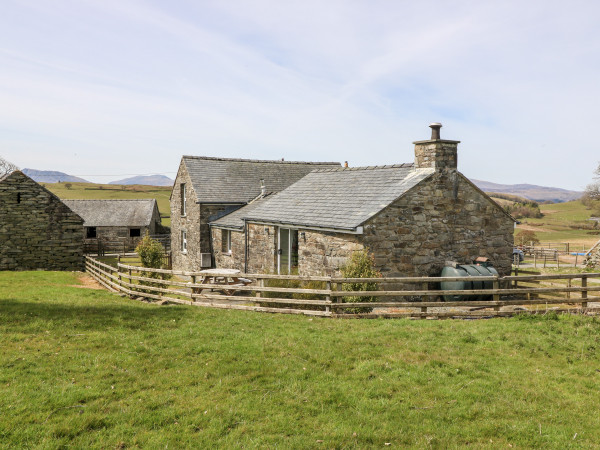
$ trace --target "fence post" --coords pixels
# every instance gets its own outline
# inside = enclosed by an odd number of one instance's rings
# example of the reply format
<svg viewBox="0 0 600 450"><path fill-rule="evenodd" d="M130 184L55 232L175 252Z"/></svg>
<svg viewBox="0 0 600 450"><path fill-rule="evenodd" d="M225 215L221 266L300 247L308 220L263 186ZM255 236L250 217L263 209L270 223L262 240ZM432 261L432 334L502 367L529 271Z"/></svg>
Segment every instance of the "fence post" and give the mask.
<svg viewBox="0 0 600 450"><path fill-rule="evenodd" d="M534 268L537 268L537 253L534 252Z"/></svg>
<svg viewBox="0 0 600 450"><path fill-rule="evenodd" d="M572 281L573 280L569 278L567 281L567 287L568 289L571 288ZM567 299L570 299L571 295L570 296L571 292L569 291L567 291Z"/></svg>
<svg viewBox="0 0 600 450"><path fill-rule="evenodd" d="M331 301L331 293L332 287L331 276L328 281L326 283L326 288L329 292L329 294L327 294L325 298L327 301ZM326 312L331 312L331 309L329 305L327 305L325 309Z"/></svg>
<svg viewBox="0 0 600 450"><path fill-rule="evenodd" d="M587 277L586 275L582 275L581 285L583 289L582 291L581 298L583 299L587 299L588 297L587 284ZM587 308L587 301L583 301L581 305L582 308Z"/></svg>
<svg viewBox="0 0 600 450"><path fill-rule="evenodd" d="M258 288L259 287L264 288L264 279L260 278L261 279L257 279ZM257 291L255 294L256 297L258 298L262 298L262 293L261 291Z"/></svg>
<svg viewBox="0 0 600 450"><path fill-rule="evenodd" d="M543 268L546 268L547 256L545 252L544 253L544 259Z"/></svg>

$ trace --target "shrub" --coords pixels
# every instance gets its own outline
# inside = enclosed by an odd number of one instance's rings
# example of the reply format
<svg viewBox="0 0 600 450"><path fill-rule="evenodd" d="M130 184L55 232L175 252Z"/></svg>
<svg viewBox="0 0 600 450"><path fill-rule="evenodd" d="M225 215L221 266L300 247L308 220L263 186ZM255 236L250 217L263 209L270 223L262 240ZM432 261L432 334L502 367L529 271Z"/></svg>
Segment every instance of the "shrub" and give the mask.
<svg viewBox="0 0 600 450"><path fill-rule="evenodd" d="M151 238L147 232L136 248L136 251L140 257L142 267L159 269L163 268L163 262L164 248L161 243ZM141 276L149 278L163 279L169 279L171 275L152 272L141 271ZM161 283L154 283L146 281L140 281L140 284L160 287Z"/></svg>
<svg viewBox="0 0 600 450"><path fill-rule="evenodd" d="M529 245L530 243L535 244L539 244L540 242L539 238L537 237L536 233L530 230L520 230L515 236L515 244L523 246L524 245Z"/></svg>
<svg viewBox="0 0 600 450"><path fill-rule="evenodd" d="M340 270L343 277L348 278L378 278L382 276L381 273L374 268L374 257L364 250L354 252L349 260ZM343 291L374 291L378 289L378 283L345 283L341 286ZM356 297L346 296L341 299L345 303L369 303L377 301L377 297L371 296L364 296ZM346 313L367 313L373 311L372 307L345 308Z"/></svg>

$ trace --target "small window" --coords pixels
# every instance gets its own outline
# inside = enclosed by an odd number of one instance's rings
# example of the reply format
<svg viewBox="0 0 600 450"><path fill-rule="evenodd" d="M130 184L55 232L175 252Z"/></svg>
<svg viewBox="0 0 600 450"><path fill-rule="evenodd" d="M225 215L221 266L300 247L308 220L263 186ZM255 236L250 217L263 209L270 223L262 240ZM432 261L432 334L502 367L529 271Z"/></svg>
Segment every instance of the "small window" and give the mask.
<svg viewBox="0 0 600 450"><path fill-rule="evenodd" d="M222 252L225 253L229 253L229 255L232 251L231 240L231 231L229 230L223 229L222 232Z"/></svg>
<svg viewBox="0 0 600 450"><path fill-rule="evenodd" d="M180 191L181 211L181 215L184 216L186 215L186 184L181 182L180 187Z"/></svg>
<svg viewBox="0 0 600 450"><path fill-rule="evenodd" d="M181 230L181 252L186 253L187 253L187 234L185 230Z"/></svg>
<svg viewBox="0 0 600 450"><path fill-rule="evenodd" d="M139 228L130 228L129 232L129 236L132 237L140 237L141 235L141 229Z"/></svg>
<svg viewBox="0 0 600 450"><path fill-rule="evenodd" d="M20 204L21 202L21 193L17 193L17 203Z"/></svg>
<svg viewBox="0 0 600 450"><path fill-rule="evenodd" d="M97 236L97 234L96 227L86 227L86 238L96 238Z"/></svg>

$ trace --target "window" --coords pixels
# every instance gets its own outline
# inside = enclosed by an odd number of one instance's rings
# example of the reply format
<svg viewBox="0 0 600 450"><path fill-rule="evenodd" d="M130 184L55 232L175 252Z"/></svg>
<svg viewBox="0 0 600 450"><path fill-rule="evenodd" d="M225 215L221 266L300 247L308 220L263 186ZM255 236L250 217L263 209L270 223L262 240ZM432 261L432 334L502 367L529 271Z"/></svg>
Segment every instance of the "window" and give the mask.
<svg viewBox="0 0 600 450"><path fill-rule="evenodd" d="M181 230L181 252L183 253L187 253L187 234L185 230Z"/></svg>
<svg viewBox="0 0 600 450"><path fill-rule="evenodd" d="M180 191L181 211L181 215L184 216L186 215L186 184L181 182L180 187Z"/></svg>
<svg viewBox="0 0 600 450"><path fill-rule="evenodd" d="M86 238L96 238L97 236L97 234L96 227L86 227Z"/></svg>
<svg viewBox="0 0 600 450"><path fill-rule="evenodd" d="M141 229L139 228L130 228L129 232L129 236L132 237L140 237L141 235Z"/></svg>
<svg viewBox="0 0 600 450"><path fill-rule="evenodd" d="M231 230L222 229L222 252L231 254L232 250L231 241Z"/></svg>

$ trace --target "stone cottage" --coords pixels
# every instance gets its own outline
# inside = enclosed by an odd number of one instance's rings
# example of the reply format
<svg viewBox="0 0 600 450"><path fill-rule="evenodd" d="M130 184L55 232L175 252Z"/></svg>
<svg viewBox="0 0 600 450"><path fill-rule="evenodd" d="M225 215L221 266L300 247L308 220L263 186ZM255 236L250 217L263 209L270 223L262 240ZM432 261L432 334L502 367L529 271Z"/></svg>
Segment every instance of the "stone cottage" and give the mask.
<svg viewBox="0 0 600 450"><path fill-rule="evenodd" d="M76 214L55 195L20 171L16 171L0 176L0 270L33 270L37 269L54 270L84 270L83 248L83 219Z"/></svg>
<svg viewBox="0 0 600 450"><path fill-rule="evenodd" d="M134 247L137 243L147 232L151 235L162 233L161 219L156 200L152 199L98 199L96 200L64 200L65 204L84 219L84 238L86 244L93 244L98 241L123 243L129 247Z"/></svg>
<svg viewBox="0 0 600 450"><path fill-rule="evenodd" d="M488 257L500 274L510 274L513 242L514 219L502 208L457 170L457 141L442 140L439 135L441 124L432 124L432 138L428 140L415 142L415 162L408 164L351 168L323 168L314 171L279 193L259 199L232 213L211 222L212 238L217 267L234 268L250 273L274 272L285 273L296 270L302 275L335 275L354 250L365 249L374 256L376 268L385 276L438 276L447 261L470 263L480 256Z"/></svg>
<svg viewBox="0 0 600 450"><path fill-rule="evenodd" d="M171 244L173 270L199 270L213 266L214 247L210 237L209 222L225 214L236 210L246 205L262 195L283 190L315 169L339 167L339 163L323 162L301 162L223 158L192 156L184 156L181 161L171 196Z"/></svg>

